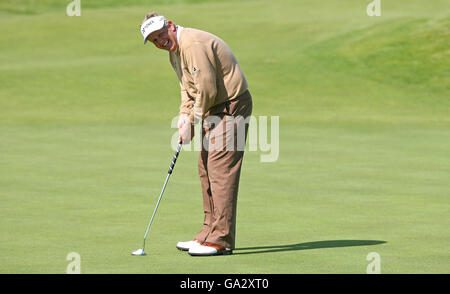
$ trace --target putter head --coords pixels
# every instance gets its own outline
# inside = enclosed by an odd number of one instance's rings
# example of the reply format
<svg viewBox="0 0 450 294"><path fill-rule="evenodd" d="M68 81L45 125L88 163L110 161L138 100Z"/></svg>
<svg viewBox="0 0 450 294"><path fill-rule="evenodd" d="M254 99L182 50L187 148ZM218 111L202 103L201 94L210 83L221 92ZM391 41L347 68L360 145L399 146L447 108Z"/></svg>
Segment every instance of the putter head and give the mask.
<svg viewBox="0 0 450 294"><path fill-rule="evenodd" d="M142 248L138 249L134 251L133 250L131 254L137 256L142 256L146 255L146 254Z"/></svg>

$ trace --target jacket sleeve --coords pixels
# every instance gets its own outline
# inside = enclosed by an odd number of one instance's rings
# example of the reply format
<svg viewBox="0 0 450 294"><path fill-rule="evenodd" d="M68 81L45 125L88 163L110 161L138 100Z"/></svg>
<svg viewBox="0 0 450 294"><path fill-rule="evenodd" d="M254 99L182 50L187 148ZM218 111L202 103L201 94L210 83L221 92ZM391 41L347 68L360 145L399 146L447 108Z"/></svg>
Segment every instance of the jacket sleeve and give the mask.
<svg viewBox="0 0 450 294"><path fill-rule="evenodd" d="M180 81L181 97L181 102L179 114L185 114L190 117L190 120L193 121L193 109L194 103L195 101L193 97L191 97L183 86L181 82Z"/></svg>
<svg viewBox="0 0 450 294"><path fill-rule="evenodd" d="M186 69L193 80L196 92L195 102L193 106L193 120L190 121L194 123L204 118L205 114L214 103L217 94L216 77L214 54L213 54L212 49L200 43L194 43L185 50Z"/></svg>

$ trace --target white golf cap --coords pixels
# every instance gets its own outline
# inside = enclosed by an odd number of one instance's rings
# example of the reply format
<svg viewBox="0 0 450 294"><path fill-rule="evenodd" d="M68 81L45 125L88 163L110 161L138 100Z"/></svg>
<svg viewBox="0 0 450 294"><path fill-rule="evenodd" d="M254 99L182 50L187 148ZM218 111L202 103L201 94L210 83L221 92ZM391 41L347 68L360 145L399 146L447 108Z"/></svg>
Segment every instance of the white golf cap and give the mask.
<svg viewBox="0 0 450 294"><path fill-rule="evenodd" d="M148 35L155 31L160 30L164 26L166 19L164 16L158 15L160 16L155 16L148 19L144 21L141 25L140 29L144 39L144 45L147 41L147 39Z"/></svg>

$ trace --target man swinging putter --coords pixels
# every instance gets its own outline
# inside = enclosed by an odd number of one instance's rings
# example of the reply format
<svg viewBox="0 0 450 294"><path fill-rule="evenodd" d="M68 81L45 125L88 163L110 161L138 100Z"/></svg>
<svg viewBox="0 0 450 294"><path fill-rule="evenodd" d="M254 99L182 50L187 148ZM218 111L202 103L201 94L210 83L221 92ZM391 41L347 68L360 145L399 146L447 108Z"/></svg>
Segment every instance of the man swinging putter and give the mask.
<svg viewBox="0 0 450 294"><path fill-rule="evenodd" d="M246 79L232 51L224 41L211 33L191 28L184 28L156 13L149 13L139 27L145 42L151 42L158 48L169 52L170 62L178 77L181 90L181 101L178 124L179 136L183 144L189 144L194 134L194 124L201 123L202 135L202 148L199 155L198 169L203 195L204 219L202 228L191 241L177 243L176 247L194 256L229 255L235 247L237 199L241 168L244 152L243 148L237 148L238 136L239 132L236 132L236 118L248 118L252 112L252 100ZM244 145L249 126L245 124ZM233 142L232 148L225 142ZM207 118L214 118L214 124Z"/></svg>

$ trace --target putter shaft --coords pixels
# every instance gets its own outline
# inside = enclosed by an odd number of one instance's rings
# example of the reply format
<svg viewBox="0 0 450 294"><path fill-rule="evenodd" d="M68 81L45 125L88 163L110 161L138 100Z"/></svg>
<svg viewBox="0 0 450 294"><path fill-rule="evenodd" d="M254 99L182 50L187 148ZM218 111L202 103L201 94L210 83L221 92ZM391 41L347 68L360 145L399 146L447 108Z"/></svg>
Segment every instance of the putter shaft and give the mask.
<svg viewBox="0 0 450 294"><path fill-rule="evenodd" d="M174 167L177 159L182 147L182 142L179 142L178 146L173 158L170 166L162 189L157 202L146 231L144 235L143 245L142 250L144 251L145 246L145 242L155 215L167 184Z"/></svg>

